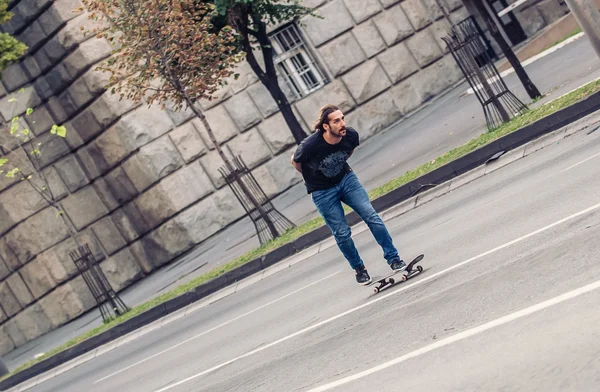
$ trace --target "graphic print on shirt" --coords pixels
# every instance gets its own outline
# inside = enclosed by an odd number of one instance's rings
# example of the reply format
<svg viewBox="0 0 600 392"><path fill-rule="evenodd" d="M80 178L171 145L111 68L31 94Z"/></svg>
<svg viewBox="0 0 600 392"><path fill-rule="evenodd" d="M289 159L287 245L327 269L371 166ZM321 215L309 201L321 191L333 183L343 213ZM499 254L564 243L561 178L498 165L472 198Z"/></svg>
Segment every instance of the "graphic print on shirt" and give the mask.
<svg viewBox="0 0 600 392"><path fill-rule="evenodd" d="M347 153L343 151L338 151L328 155L322 160L319 166L319 168L325 177L332 178L337 176L344 169L347 156Z"/></svg>

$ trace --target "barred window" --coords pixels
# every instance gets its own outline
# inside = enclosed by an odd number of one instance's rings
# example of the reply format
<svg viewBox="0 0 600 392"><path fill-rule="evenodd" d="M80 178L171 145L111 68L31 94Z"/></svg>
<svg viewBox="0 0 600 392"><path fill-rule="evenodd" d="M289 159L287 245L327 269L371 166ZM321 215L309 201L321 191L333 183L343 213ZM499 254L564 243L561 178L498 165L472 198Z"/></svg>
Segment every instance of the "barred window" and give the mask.
<svg viewBox="0 0 600 392"><path fill-rule="evenodd" d="M307 47L298 28L295 24L290 24L271 35L271 40L276 56L274 60L276 66L279 74L284 80L289 89L294 93L297 98L301 98L324 86L326 82L326 78Z"/></svg>

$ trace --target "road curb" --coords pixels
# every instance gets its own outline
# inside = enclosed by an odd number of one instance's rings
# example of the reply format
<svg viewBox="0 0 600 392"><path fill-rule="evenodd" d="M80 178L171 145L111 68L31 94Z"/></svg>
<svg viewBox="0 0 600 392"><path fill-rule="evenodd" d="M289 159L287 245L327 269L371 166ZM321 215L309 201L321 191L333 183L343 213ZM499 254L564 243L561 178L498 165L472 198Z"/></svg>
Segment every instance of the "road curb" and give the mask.
<svg viewBox="0 0 600 392"><path fill-rule="evenodd" d="M379 198L372 201L373 205L385 220L398 216L472 181L568 136L580 129L571 129L567 126L600 109L600 92L589 97L520 129L414 180ZM23 391L47 378L42 374L72 361L72 367L60 370L56 368L56 375L83 363L83 357L76 361L72 360L86 354L95 357L99 347L121 338L130 333L176 312L223 289L233 285L332 236L329 229L324 226L300 237L296 240L206 283L199 286L195 289L155 307L105 332L80 343L0 382L0 390L4 391L16 385L24 383L17 391ZM360 217L353 211L345 216L351 226L361 222ZM564 131L551 133L564 127ZM124 342L120 341L116 347Z"/></svg>

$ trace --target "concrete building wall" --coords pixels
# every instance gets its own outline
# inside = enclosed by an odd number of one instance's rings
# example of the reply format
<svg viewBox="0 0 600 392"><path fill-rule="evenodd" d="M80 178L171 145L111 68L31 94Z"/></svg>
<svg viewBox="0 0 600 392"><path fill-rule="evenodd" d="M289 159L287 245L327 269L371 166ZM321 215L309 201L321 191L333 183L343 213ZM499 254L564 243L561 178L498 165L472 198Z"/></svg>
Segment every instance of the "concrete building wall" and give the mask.
<svg viewBox="0 0 600 392"><path fill-rule="evenodd" d="M36 110L26 121L37 136L51 140L42 153L46 174L80 240L89 243L115 290L122 290L244 216L244 211L217 171L222 164L201 123L188 111L178 112L121 101L103 89L107 77L95 71L93 66L110 55L110 46L106 41L83 35L80 26L91 26L86 13L73 13L80 0L19 0L10 5L17 16L1 28L14 34L31 48L25 57L4 72L0 94L0 115L7 121L12 116L9 98L20 88L18 114L30 106ZM463 77L441 40L448 26L434 0L305 0L306 5L317 8L324 19L304 18L302 28L306 42L329 82L306 97L291 98L298 117L308 130L321 104L336 103L347 113L348 122L360 132L363 141L412 111ZM66 323L95 306L94 300L67 253L76 247L54 210L38 201L26 183L15 183L0 177L0 355ZM216 101L200 103L227 154L241 154L270 198L280 194L302 180L288 162L295 143L274 101L245 62L239 69L240 76L221 91ZM458 0L452 0L452 17L459 21L469 14ZM53 123L67 126L66 140L48 134Z"/></svg>

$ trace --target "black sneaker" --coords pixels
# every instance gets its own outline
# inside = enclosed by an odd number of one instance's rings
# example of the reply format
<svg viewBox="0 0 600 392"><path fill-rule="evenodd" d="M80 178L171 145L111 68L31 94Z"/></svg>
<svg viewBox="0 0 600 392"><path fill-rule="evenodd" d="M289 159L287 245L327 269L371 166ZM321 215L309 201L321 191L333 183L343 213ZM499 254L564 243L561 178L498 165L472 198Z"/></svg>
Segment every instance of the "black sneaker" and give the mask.
<svg viewBox="0 0 600 392"><path fill-rule="evenodd" d="M391 269L395 271L404 271L407 267L407 265L401 260L400 259L393 261L390 265Z"/></svg>
<svg viewBox="0 0 600 392"><path fill-rule="evenodd" d="M363 266L362 268L360 268L356 269L356 279L359 284L366 285L370 283L372 281L370 276L367 271Z"/></svg>

